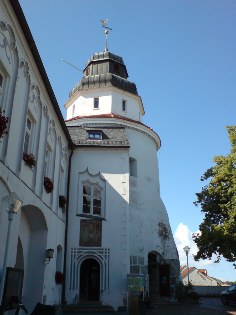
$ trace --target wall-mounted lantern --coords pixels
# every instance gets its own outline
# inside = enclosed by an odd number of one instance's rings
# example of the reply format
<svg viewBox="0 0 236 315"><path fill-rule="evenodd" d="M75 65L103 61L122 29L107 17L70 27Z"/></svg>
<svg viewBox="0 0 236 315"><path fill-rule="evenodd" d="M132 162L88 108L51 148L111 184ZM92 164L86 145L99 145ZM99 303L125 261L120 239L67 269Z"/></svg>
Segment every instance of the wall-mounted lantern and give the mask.
<svg viewBox="0 0 236 315"><path fill-rule="evenodd" d="M45 252L45 259L46 263L49 263L50 261L53 257L54 253L54 249L49 248L49 250L48 248Z"/></svg>

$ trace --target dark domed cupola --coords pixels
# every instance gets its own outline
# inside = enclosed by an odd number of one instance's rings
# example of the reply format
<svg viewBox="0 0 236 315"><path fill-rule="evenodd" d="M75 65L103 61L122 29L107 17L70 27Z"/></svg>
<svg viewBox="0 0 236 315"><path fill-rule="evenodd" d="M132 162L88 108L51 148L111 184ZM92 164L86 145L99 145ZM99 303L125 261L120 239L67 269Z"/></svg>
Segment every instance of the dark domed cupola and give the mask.
<svg viewBox="0 0 236 315"><path fill-rule="evenodd" d="M126 79L128 78L128 74L122 58L122 57L116 55L110 52L106 51L107 52L96 53L92 55L88 61L84 70L84 75L87 76L103 74L107 73L111 73L118 76L123 78Z"/></svg>
<svg viewBox="0 0 236 315"><path fill-rule="evenodd" d="M83 72L83 77L79 83L74 87L70 93L70 97L77 91L83 89L89 89L107 86L113 86L121 90L134 94L138 95L137 89L135 83L131 82L127 80L128 74L124 63L122 57L114 54L108 51L96 53L91 56L87 63L85 68Z"/></svg>

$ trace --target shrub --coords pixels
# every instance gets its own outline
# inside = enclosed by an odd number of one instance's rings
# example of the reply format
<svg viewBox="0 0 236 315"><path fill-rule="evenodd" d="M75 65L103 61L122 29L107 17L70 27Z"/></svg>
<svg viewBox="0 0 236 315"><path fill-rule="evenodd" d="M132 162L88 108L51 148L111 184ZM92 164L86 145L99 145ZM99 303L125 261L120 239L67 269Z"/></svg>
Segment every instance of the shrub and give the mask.
<svg viewBox="0 0 236 315"><path fill-rule="evenodd" d="M184 285L182 282L178 282L176 286L176 292L175 294L178 301L183 302L189 302L198 303L199 299L199 295L195 292L192 284L190 283L189 285L185 286Z"/></svg>

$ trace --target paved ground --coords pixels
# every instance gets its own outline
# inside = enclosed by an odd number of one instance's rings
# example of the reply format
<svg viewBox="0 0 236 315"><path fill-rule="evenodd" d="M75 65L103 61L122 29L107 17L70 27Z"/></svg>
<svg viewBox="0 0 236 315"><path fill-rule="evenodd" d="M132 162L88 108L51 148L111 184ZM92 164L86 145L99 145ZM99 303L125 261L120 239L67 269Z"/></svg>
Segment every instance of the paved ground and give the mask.
<svg viewBox="0 0 236 315"><path fill-rule="evenodd" d="M150 310L146 311L146 315L227 315L225 314L232 315L236 315L236 305L224 306L221 302L219 298L201 298L199 302L200 303L196 305L190 304L177 304L179 303L172 304L168 304L158 305L154 308ZM144 315L142 314L137 314L140 315Z"/></svg>

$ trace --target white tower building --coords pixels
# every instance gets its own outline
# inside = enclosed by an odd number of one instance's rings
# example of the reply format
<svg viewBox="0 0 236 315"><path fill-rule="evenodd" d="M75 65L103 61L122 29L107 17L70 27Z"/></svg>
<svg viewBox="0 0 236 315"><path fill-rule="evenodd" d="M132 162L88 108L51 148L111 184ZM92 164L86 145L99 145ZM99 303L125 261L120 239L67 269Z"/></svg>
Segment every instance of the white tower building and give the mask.
<svg viewBox="0 0 236 315"><path fill-rule="evenodd" d="M138 94L135 84L127 80L128 74L122 58L108 51L94 54L89 60L84 70L84 75L81 81L71 90L70 97L65 106L67 110L67 126L75 147L71 161L70 200L68 216L67 269L66 295L68 303L72 303L75 297L81 300L100 300L104 304L109 304L115 307L122 305L127 291L127 274L144 274L149 281L147 287L151 300L156 300L162 296L173 296L173 289L179 275L179 262L178 255L169 223L167 212L160 196L158 165L157 160L157 152L160 147L160 138L152 129L141 122L141 118L144 114L144 109L141 98Z"/></svg>

